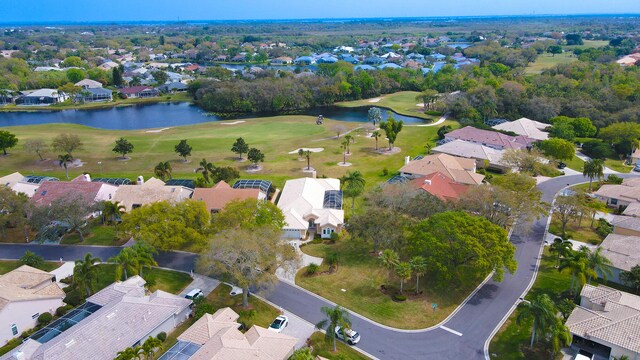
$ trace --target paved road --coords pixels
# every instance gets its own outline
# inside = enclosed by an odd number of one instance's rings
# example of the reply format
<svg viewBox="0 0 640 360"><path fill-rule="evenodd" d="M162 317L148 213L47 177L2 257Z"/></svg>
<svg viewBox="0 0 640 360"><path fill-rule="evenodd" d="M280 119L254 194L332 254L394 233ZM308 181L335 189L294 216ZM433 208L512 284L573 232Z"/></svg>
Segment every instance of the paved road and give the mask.
<svg viewBox="0 0 640 360"><path fill-rule="evenodd" d="M362 334L362 339L358 347L380 359L484 359L484 343L525 290L533 277L547 221L546 217L521 226L512 235L512 241L516 246L516 256L519 266L515 274L506 275L502 283L489 281L452 317L443 325L451 331L440 328L411 332L389 329L374 324L356 315L352 316L353 327ZM322 319L320 308L331 304L298 288L281 281L266 299L314 324ZM62 256L67 260L82 258L87 251L103 259L107 258L118 252L119 248L97 247L2 244L0 248L0 258L9 259L19 258L27 248L51 260L57 260ZM160 254L157 259L160 266L186 271L194 269L195 255L187 253L172 252ZM551 202L555 194L565 186L586 181L580 174L550 179L537 186L544 193L543 201ZM625 178L631 175L620 175Z"/></svg>

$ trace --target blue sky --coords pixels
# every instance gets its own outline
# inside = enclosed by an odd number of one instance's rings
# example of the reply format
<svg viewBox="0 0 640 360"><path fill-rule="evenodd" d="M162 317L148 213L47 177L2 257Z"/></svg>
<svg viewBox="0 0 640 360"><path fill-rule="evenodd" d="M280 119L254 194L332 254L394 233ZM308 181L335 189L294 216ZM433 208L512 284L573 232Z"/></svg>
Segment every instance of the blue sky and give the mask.
<svg viewBox="0 0 640 360"><path fill-rule="evenodd" d="M448 1L438 0L320 0L114 0L102 1L80 0L0 0L2 7L0 22L44 22L67 21L81 22L102 21L127 21L150 20L164 21L187 20L223 20L268 19L339 18L368 17L475 16L498 15L563 14L640 13L640 0L452 0Z"/></svg>

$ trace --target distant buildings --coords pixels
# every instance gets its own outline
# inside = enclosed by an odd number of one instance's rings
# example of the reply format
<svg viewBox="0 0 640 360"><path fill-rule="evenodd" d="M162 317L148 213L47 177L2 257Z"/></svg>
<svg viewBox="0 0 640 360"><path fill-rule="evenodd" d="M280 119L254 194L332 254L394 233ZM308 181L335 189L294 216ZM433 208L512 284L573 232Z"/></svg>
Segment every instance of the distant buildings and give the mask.
<svg viewBox="0 0 640 360"><path fill-rule="evenodd" d="M23 95L17 98L15 101L17 105L28 106L46 106L54 104L65 101L68 98L66 94L54 89L40 89L33 91L22 91Z"/></svg>
<svg viewBox="0 0 640 360"><path fill-rule="evenodd" d="M149 86L135 86L131 87L126 87L119 90L119 93L126 98L141 98L156 97L159 95L159 91Z"/></svg>

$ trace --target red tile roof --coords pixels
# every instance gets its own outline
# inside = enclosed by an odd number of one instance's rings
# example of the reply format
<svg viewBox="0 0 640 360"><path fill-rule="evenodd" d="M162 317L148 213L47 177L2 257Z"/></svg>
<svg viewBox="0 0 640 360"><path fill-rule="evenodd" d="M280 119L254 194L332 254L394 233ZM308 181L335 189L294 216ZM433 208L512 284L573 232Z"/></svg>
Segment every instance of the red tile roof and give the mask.
<svg viewBox="0 0 640 360"><path fill-rule="evenodd" d="M104 183L98 182L90 182L77 178L69 182L59 181L43 181L37 191L29 200L36 206L48 205L60 198L73 193L82 195L89 201L94 201Z"/></svg>
<svg viewBox="0 0 640 360"><path fill-rule="evenodd" d="M192 65L187 66L185 69L189 71L194 71L198 69L200 67L196 64L192 64Z"/></svg>
<svg viewBox="0 0 640 360"><path fill-rule="evenodd" d="M523 136L511 136L503 134L499 132L480 129L471 126L467 126L450 132L445 135L445 139L458 139L481 144L492 147L499 147L502 149L519 149L524 148L538 140Z"/></svg>
<svg viewBox="0 0 640 360"><path fill-rule="evenodd" d="M153 89L152 87L148 86L134 86L132 87L126 87L119 90L120 93L125 94L136 94L144 90L149 90Z"/></svg>
<svg viewBox="0 0 640 360"><path fill-rule="evenodd" d="M425 176L417 178L411 181L411 184L417 188L422 189L439 198L442 200L458 200L462 194L464 194L468 189L470 185L461 184L454 181L439 172L436 172Z"/></svg>

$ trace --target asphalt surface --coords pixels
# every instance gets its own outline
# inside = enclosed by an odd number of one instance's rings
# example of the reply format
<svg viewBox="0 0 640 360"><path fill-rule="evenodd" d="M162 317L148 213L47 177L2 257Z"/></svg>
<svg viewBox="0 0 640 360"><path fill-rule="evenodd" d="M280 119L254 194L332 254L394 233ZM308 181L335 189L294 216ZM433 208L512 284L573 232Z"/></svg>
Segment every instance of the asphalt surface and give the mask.
<svg viewBox="0 0 640 360"><path fill-rule="evenodd" d="M377 325L355 314L351 315L352 327L361 334L359 348L380 359L485 359L484 344L503 318L523 294L534 276L540 248L542 246L547 217L517 226L511 238L515 246L518 269L514 274L506 274L502 282L489 281L460 308L458 312L443 324L446 329L440 327L428 330L408 331L396 330ZM290 284L279 282L271 293L266 296L268 300L312 323L316 323L323 319L320 308L332 304ZM0 259L18 259L28 249L50 260L58 260L62 256L64 260L81 259L87 251L104 260L119 252L119 248L51 245L0 244ZM179 252L160 253L157 257L159 266L185 271L193 270L196 258L194 254ZM543 193L543 201L551 202L556 193L566 186L584 182L585 178L581 174L550 179L537 186ZM630 177L624 173L621 177ZM431 316L428 312L422 316Z"/></svg>

